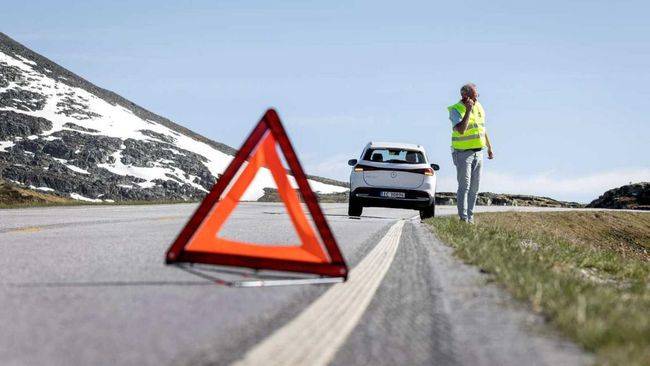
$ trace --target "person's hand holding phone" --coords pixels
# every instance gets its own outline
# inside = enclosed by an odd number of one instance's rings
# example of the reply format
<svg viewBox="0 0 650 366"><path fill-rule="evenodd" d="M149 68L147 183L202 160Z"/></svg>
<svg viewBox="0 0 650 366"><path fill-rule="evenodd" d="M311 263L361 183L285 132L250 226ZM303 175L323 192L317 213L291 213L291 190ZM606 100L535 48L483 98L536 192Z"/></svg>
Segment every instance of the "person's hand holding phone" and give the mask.
<svg viewBox="0 0 650 366"><path fill-rule="evenodd" d="M473 107L475 103L476 102L472 99L467 97L464 97L462 101L463 103L467 109L467 110L471 110Z"/></svg>

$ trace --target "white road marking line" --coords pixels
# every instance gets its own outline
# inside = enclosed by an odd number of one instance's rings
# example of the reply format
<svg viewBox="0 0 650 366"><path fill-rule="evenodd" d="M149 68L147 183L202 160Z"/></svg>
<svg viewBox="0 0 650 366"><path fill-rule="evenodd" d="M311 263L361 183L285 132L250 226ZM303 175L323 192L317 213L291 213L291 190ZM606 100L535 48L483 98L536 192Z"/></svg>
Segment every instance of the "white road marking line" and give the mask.
<svg viewBox="0 0 650 366"><path fill-rule="evenodd" d="M329 363L361 318L390 266L397 250L405 220L400 220L392 226L384 237L358 265L351 271L347 282L334 285L295 318L251 349L242 360L235 362L233 366L263 365L267 366L302 365L325 365Z"/></svg>

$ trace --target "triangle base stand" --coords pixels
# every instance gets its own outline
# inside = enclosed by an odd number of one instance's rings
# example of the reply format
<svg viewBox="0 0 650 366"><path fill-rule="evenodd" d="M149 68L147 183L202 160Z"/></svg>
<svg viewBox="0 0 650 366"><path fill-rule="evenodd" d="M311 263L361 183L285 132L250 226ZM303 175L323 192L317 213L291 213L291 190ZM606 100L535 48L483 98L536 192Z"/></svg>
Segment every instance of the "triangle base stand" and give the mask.
<svg viewBox="0 0 650 366"><path fill-rule="evenodd" d="M299 279L295 278L263 280L251 280L233 281L231 286L244 288L251 287L264 287L281 286L302 285L325 284L342 283L346 279L342 277L323 277L321 278L313 278Z"/></svg>

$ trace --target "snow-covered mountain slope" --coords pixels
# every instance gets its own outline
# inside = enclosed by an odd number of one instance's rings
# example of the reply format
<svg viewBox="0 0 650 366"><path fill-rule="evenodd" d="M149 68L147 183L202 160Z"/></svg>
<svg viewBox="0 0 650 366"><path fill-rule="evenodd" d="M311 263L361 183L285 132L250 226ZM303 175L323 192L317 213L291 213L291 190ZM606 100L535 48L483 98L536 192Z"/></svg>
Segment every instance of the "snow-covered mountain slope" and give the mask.
<svg viewBox="0 0 650 366"><path fill-rule="evenodd" d="M204 196L231 160L235 150L225 145L210 140L152 113L113 93L97 87L28 49L0 33L0 177L34 188L85 200L107 200L192 199ZM262 169L242 199L255 200L264 195L264 188L275 186L270 171ZM348 189L343 184L312 176L310 183L313 190L322 193L342 192Z"/></svg>

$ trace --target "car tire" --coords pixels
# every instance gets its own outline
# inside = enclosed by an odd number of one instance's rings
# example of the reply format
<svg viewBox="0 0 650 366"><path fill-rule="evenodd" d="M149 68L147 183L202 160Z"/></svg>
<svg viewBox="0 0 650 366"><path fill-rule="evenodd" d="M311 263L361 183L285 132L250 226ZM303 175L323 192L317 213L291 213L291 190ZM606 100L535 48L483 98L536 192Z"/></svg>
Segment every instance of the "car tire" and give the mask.
<svg viewBox="0 0 650 366"><path fill-rule="evenodd" d="M425 208L420 210L420 218L423 220L429 218L435 217L435 202L429 206Z"/></svg>
<svg viewBox="0 0 650 366"><path fill-rule="evenodd" d="M358 217L362 215L363 207L357 200L350 197L348 207L348 216L353 216Z"/></svg>

